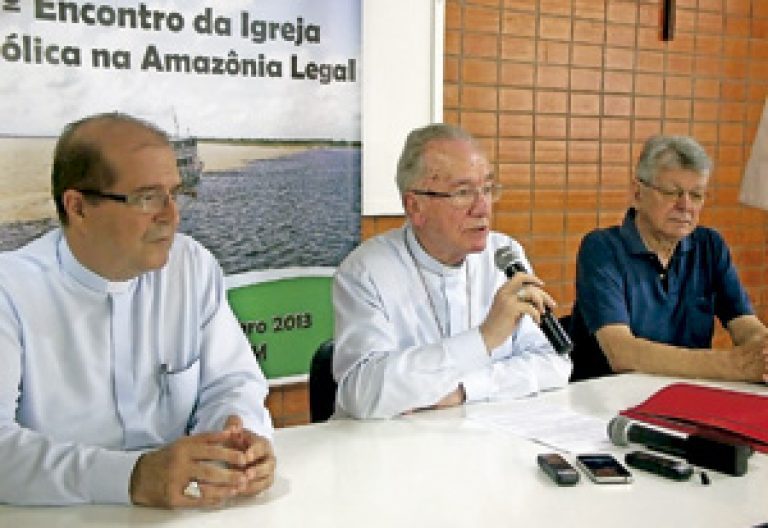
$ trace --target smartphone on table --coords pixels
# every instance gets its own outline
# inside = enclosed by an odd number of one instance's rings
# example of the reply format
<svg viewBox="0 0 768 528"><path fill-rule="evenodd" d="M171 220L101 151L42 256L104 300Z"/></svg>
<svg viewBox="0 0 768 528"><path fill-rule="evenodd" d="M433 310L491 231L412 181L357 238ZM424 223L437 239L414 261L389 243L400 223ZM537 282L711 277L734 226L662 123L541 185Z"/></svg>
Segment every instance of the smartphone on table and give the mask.
<svg viewBox="0 0 768 528"><path fill-rule="evenodd" d="M593 482L602 484L607 483L628 483L632 482L632 475L616 458L609 454L582 454L576 456L576 462Z"/></svg>

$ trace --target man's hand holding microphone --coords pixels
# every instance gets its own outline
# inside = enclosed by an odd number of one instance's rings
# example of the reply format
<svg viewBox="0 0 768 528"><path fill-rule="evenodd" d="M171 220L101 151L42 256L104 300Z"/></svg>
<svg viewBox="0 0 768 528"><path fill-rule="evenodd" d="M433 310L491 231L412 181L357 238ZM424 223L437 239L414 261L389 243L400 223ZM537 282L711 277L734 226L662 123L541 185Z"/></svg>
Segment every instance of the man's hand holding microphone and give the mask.
<svg viewBox="0 0 768 528"><path fill-rule="evenodd" d="M551 311L557 305L552 297L542 289L544 284L538 277L527 272L519 255L510 247L499 248L495 255L495 261L498 268L505 273L510 280L497 291L488 315L480 327L480 331L489 352L502 344L515 330L523 315L528 314L541 328L547 338L558 353L566 354L571 352L573 345L570 339Z"/></svg>

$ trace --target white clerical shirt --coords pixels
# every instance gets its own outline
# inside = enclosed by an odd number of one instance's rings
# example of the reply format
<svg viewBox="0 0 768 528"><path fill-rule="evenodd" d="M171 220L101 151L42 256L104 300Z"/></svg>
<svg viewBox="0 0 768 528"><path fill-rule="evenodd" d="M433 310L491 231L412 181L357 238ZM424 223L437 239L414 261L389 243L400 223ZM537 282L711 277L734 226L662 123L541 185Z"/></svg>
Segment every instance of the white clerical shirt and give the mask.
<svg viewBox="0 0 768 528"><path fill-rule="evenodd" d="M572 368L570 357L557 354L535 322L527 315L522 318L515 333L489 355L478 329L490 310L495 292L508 279L493 263L497 248L511 246L530 270L521 245L501 233L490 233L485 251L468 255L459 267L445 266L426 253L416 239L408 224L402 228L395 229L367 241L353 251L338 268L333 283L335 322L334 376L338 382L337 404L341 411L360 418L389 417L434 404L462 384L468 401L524 396L566 385Z"/></svg>

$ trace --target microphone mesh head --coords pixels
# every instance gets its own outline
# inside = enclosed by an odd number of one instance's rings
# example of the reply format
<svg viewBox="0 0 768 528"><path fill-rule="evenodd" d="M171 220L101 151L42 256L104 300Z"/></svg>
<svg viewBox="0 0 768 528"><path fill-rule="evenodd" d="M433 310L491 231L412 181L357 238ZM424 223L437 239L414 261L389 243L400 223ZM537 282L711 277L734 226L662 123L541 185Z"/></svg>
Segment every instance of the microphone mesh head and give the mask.
<svg viewBox="0 0 768 528"><path fill-rule="evenodd" d="M607 429L608 436L610 440L614 445L623 446L629 445L628 431L631 421L626 416L618 415L609 421Z"/></svg>
<svg viewBox="0 0 768 528"><path fill-rule="evenodd" d="M520 260L520 256L511 246L506 246L498 249L495 253L495 263L498 269L502 271L506 272L507 268L513 263Z"/></svg>

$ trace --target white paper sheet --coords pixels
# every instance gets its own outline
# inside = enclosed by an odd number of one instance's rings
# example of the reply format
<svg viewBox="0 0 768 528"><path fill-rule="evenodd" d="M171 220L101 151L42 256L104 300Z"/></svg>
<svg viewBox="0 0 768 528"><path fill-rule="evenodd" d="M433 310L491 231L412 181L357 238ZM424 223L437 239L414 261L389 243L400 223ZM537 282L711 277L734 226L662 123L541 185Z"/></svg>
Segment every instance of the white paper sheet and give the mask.
<svg viewBox="0 0 768 528"><path fill-rule="evenodd" d="M554 449L574 454L613 450L607 434L607 421L591 416L574 412L562 407L527 400L525 404L498 414L485 414L467 417L473 422L484 427L501 430L542 444Z"/></svg>

